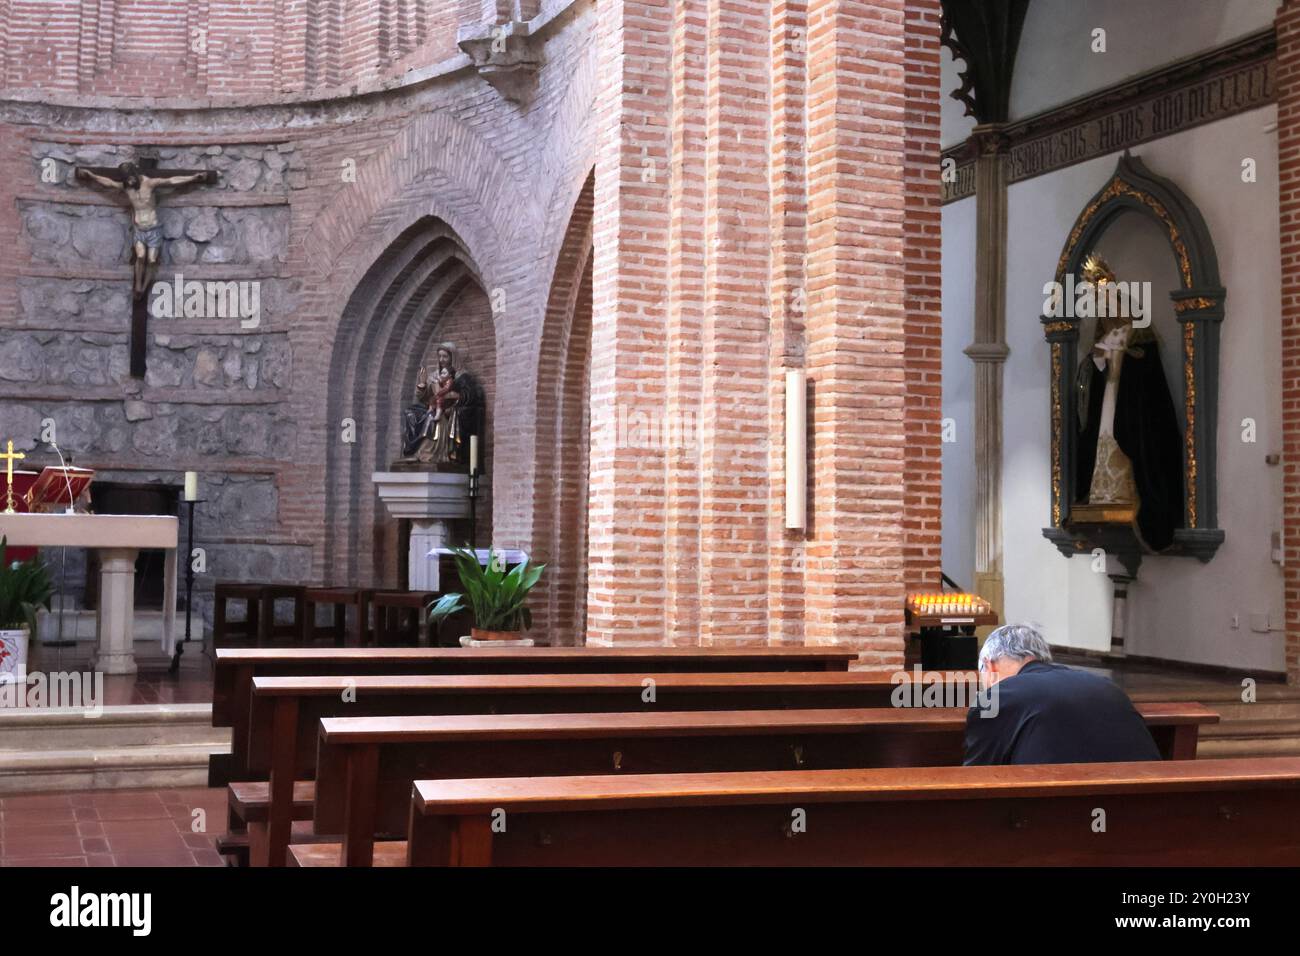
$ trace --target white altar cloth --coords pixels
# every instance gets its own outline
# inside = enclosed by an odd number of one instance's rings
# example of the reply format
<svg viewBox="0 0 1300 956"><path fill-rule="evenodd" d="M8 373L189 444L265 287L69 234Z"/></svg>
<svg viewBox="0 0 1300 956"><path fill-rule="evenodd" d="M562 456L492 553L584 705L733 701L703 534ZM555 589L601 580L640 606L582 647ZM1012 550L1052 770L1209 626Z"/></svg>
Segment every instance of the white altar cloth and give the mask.
<svg viewBox="0 0 1300 956"><path fill-rule="evenodd" d="M102 553L98 619L99 648L94 667L105 673L133 673L137 670L133 653L134 621L134 578L136 557L141 549L163 549L166 553L164 575L163 652L174 653L179 521L175 516L154 516L79 514L0 514L0 534L6 537L11 546L94 548Z"/></svg>

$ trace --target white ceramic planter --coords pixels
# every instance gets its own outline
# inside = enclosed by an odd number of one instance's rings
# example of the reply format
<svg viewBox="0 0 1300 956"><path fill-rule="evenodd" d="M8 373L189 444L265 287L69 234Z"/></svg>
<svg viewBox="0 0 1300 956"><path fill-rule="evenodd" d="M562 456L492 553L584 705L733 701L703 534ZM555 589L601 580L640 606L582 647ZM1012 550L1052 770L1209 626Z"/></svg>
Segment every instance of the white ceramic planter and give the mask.
<svg viewBox="0 0 1300 956"><path fill-rule="evenodd" d="M0 630L0 683L24 683L27 678L27 659L30 640L30 633L27 627L14 630Z"/></svg>

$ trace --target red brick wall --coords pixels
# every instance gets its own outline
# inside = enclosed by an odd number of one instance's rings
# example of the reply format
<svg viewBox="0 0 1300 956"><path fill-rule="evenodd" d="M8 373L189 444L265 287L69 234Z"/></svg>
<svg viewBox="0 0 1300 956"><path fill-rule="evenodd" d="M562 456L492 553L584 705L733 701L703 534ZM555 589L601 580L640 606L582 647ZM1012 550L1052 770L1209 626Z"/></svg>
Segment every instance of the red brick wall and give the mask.
<svg viewBox="0 0 1300 956"><path fill-rule="evenodd" d="M588 397L590 388L593 176L588 180L573 209L548 296L538 367L536 409L536 456L533 483L533 531L530 553L548 568L531 604L535 627L547 629L555 644L580 644L585 631L588 483L590 440Z"/></svg>
<svg viewBox="0 0 1300 956"><path fill-rule="evenodd" d="M348 84L375 84L458 55L457 27L478 22L480 7L464 0L52 0L2 0L0 15L0 89L118 97L217 98L296 96Z"/></svg>
<svg viewBox="0 0 1300 956"><path fill-rule="evenodd" d="M898 623L902 586L902 443L903 368L902 274L889 266L902 258L902 9L876 10L865 4L813 0L809 4L808 216L808 284L807 363L813 398L810 480L815 504L806 560L807 642L828 644L846 638L871 650L872 661L902 662ZM871 16L880 16L896 37L876 39Z"/></svg>
<svg viewBox="0 0 1300 956"><path fill-rule="evenodd" d="M939 0L907 0L905 63L906 93L904 146L905 156L905 257L904 261L906 385L905 418L905 580L908 590L939 590L941 565L941 480L940 475L942 400L941 367L941 230L939 161L940 105L938 26L941 12Z"/></svg>
<svg viewBox="0 0 1300 956"><path fill-rule="evenodd" d="M598 139L595 183L591 386L592 436L589 489L588 641L601 644L661 642L668 633L663 532L665 527L664 450L657 443L621 434L620 416L650 416L662 409L671 390L665 372L670 214L669 167L670 145L665 120L670 114L673 4L665 0L617 0L597 4L595 38L599 87L595 120Z"/></svg>
<svg viewBox="0 0 1300 956"><path fill-rule="evenodd" d="M1284 577L1286 615L1286 666L1289 683L1300 684L1300 1L1287 0L1277 15L1277 77L1280 219L1282 267L1282 349L1283 371L1282 398L1283 445Z"/></svg>

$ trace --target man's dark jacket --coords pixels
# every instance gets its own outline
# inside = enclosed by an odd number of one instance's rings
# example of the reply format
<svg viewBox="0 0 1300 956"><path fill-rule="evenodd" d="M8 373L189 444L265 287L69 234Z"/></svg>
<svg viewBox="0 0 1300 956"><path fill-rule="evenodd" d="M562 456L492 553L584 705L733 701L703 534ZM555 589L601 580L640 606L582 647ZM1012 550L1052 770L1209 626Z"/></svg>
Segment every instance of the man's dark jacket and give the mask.
<svg viewBox="0 0 1300 956"><path fill-rule="evenodd" d="M982 717L978 705L968 713L964 763L970 765L1079 763L1157 760L1162 759L1144 721L1123 691L1107 678L1065 666L1031 660L1015 675L995 684L997 711L995 717Z"/></svg>

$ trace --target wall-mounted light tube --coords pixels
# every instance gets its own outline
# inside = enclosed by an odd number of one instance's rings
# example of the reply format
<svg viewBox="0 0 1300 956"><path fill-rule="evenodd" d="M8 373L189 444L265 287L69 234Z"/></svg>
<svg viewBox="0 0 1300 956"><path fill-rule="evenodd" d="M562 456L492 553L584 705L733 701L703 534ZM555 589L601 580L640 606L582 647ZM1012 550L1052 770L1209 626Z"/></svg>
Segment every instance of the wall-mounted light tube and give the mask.
<svg viewBox="0 0 1300 956"><path fill-rule="evenodd" d="M806 389L806 372L801 369L787 369L785 387L785 528L790 529L804 529L806 525L807 470Z"/></svg>

